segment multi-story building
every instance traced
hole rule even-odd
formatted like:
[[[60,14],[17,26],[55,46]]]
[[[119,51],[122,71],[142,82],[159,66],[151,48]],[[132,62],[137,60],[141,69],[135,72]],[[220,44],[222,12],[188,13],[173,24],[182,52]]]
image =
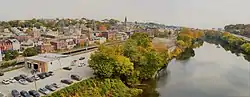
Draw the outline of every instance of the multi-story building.
[[[31,39],[29,39],[26,41],[21,42],[21,50],[26,50],[24,49],[35,47],[35,44],[33,40]]]
[[[12,47],[12,42],[9,40],[0,40],[0,47],[1,51],[12,50],[13,46]]]
[[[12,46],[12,50],[18,50],[19,51],[21,46],[20,42],[16,39],[9,39],[9,41],[11,41]]]
[[[47,43],[37,46],[38,51],[41,53],[47,53],[55,51],[54,50],[53,44],[52,46],[50,43]]]
[[[108,40],[114,40],[115,38],[115,33],[113,32],[105,31],[107,32],[102,32],[102,37],[104,37]]]
[[[53,45],[55,50],[62,50],[66,49],[67,45],[66,47],[67,43],[65,41],[61,40],[55,40],[50,42],[51,44],[52,45]]]

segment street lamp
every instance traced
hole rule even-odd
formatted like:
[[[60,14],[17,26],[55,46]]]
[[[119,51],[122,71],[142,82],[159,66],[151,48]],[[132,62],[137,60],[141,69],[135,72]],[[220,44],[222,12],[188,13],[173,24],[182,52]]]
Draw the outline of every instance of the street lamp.
[[[35,77],[36,73],[37,75],[37,70],[35,69],[34,68],[31,72],[34,77]],[[35,86],[35,90],[37,91],[37,87],[36,78],[34,82]]]

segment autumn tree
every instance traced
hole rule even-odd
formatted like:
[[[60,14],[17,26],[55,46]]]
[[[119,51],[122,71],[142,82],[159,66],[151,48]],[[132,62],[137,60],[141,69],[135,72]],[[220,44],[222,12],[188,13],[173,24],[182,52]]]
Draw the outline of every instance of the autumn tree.
[[[38,54],[38,51],[34,48],[28,48],[24,50],[23,55],[23,56],[28,57],[33,56]]]

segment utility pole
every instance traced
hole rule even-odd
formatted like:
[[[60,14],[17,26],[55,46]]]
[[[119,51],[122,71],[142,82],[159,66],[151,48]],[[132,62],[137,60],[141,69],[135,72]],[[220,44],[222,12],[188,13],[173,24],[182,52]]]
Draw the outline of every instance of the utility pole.
[[[36,76],[37,72],[37,70],[33,69],[31,72],[34,77]],[[37,84],[35,79],[34,83],[35,85],[35,90],[38,91],[37,88]]]

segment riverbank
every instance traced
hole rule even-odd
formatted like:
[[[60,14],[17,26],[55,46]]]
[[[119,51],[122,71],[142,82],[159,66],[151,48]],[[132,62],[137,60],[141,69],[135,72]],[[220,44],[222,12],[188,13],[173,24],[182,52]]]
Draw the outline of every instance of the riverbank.
[[[172,60],[169,64],[167,68],[163,70],[159,73],[160,77],[154,81],[148,82],[151,88],[152,89],[146,89],[149,91],[143,97],[249,97],[249,86],[250,88],[249,81],[249,61],[245,60],[243,55],[238,56],[230,51],[226,51],[223,47],[219,45],[219,49],[217,45],[205,42],[204,42],[203,46],[195,49],[194,50],[195,55],[187,60]]]

